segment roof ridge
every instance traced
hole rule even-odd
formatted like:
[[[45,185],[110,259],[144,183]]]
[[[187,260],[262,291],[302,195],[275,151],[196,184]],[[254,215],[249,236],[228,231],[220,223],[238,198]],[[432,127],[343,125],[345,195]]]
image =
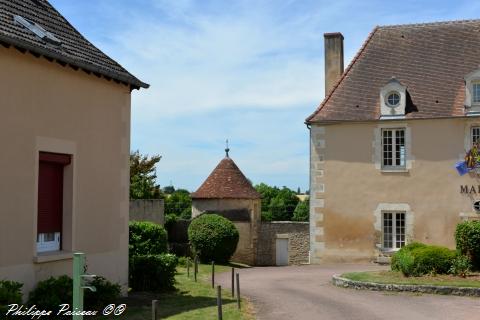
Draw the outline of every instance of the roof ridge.
[[[331,97],[337,88],[346,77],[352,68],[355,63],[359,58],[366,48],[373,36],[380,27],[376,26],[369,34],[367,38],[364,42],[361,47],[358,51],[345,70],[332,88],[325,97],[324,99],[314,112],[305,120],[306,124],[310,123],[311,119],[319,112],[328,101]]]
[[[463,19],[459,20],[452,20],[438,21],[428,22],[412,23],[400,24],[388,25],[384,25],[378,26],[378,28],[385,29],[395,28],[402,27],[417,27],[432,26],[445,25],[454,24],[475,23],[479,23],[480,19]]]

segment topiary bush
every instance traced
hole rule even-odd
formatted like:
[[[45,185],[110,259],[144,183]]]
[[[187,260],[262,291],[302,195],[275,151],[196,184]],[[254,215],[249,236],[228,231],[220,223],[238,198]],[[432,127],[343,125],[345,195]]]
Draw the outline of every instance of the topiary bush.
[[[59,304],[71,304],[72,302],[73,281],[69,276],[64,275],[56,278],[52,277],[38,283],[34,290],[30,291],[28,302],[30,306],[36,305],[38,309],[51,310],[55,313],[59,310]]]
[[[457,225],[455,233],[456,246],[458,251],[463,255],[467,256],[470,260],[474,269],[480,270],[480,221],[465,221]]]
[[[205,213],[192,220],[192,221],[188,229],[188,237],[195,253],[199,256],[200,260],[204,263],[214,261],[218,263],[227,263],[235,251],[239,240],[239,233],[235,226],[232,222],[225,218],[216,214],[211,214]]]
[[[395,271],[401,271],[406,276],[419,276],[427,274],[444,274],[448,273],[456,256],[456,252],[445,247],[435,246],[429,246],[419,243],[412,243],[412,244],[403,248],[393,255],[392,260],[391,269]]]
[[[414,249],[412,252],[414,259],[414,275],[418,276],[428,274],[447,274],[449,271],[456,256],[456,252],[445,247],[435,246],[426,246],[428,247]]]
[[[144,255],[134,256],[130,258],[130,267],[129,284],[132,289],[136,291],[161,291],[170,290],[174,288],[175,279],[174,278],[179,259],[174,255],[170,254],[161,254],[159,255]]]
[[[0,283],[0,315],[5,315],[8,310],[8,304],[22,304],[22,295],[21,288],[24,287],[22,283],[12,281],[2,280]]]
[[[129,225],[129,252],[130,256],[137,255],[153,255],[165,253],[167,252],[167,233],[163,226],[152,222],[142,221],[132,221]]]
[[[85,310],[100,310],[104,308],[109,304],[113,303],[120,297],[121,289],[120,285],[109,281],[105,278],[101,276],[97,276],[94,280],[89,282],[89,285],[94,286],[96,289],[95,293],[89,290],[84,290],[84,300]]]

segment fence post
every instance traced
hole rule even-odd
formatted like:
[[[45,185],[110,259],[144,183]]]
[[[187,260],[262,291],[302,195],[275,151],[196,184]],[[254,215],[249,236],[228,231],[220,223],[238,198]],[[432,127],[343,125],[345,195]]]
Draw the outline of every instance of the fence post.
[[[158,300],[152,300],[152,320],[157,320],[157,304]]]
[[[214,288],[215,278],[215,263],[216,262],[212,261],[212,278],[211,280],[212,284],[212,288]]]
[[[231,291],[232,299],[235,295],[235,269],[236,268],[232,267],[231,272]]]
[[[217,286],[217,304],[218,316],[218,320],[222,320],[223,316],[222,311],[222,306],[221,289],[221,285]]]
[[[239,310],[241,307],[240,292],[240,288],[239,273],[237,273],[236,276],[237,293],[237,304]]]

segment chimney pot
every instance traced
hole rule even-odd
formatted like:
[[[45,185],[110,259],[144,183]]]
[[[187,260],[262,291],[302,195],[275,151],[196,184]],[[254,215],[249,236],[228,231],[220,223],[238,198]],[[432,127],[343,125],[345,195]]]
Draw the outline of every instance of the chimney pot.
[[[339,32],[332,33],[324,33],[325,59],[325,95],[327,95],[333,87],[343,73],[344,69],[344,59],[343,44],[344,36]]]

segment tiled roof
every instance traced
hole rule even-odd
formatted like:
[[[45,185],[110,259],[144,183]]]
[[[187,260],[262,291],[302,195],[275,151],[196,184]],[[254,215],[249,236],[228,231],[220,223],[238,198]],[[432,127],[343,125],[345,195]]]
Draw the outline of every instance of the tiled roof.
[[[318,108],[306,121],[307,123],[337,121],[360,121],[377,120],[380,116],[380,90],[393,77],[407,87],[407,101],[412,107],[406,118],[430,118],[459,117],[465,115],[464,109],[465,89],[464,77],[479,68],[480,60],[480,20],[457,21],[375,27],[359,51],[331,91]]]
[[[81,68],[88,72],[131,85],[134,88],[148,88],[148,84],[144,83],[131,74],[120,65],[97,48],[87,40],[46,0],[0,0],[0,43],[6,46],[12,45],[22,50],[26,50],[38,56],[40,55],[56,60],[62,64],[68,64],[76,68]],[[26,28],[14,22],[15,15],[23,17],[39,25],[52,34],[62,42],[60,46],[49,44]]]
[[[232,199],[260,199],[261,195],[256,191],[234,162],[233,160],[225,156],[196,192],[192,193],[192,198],[217,199],[223,199],[227,198]]]

